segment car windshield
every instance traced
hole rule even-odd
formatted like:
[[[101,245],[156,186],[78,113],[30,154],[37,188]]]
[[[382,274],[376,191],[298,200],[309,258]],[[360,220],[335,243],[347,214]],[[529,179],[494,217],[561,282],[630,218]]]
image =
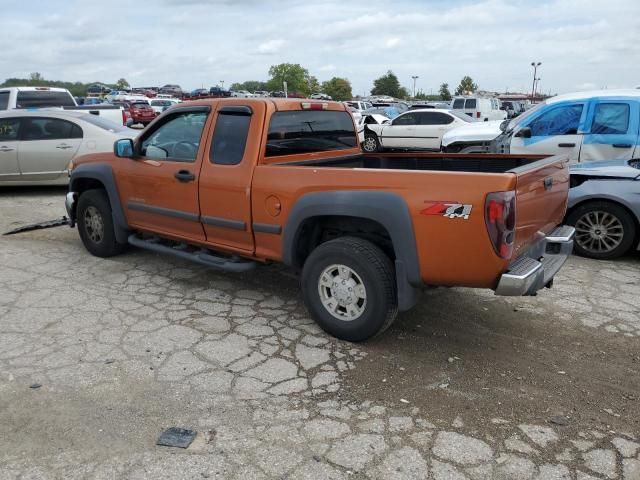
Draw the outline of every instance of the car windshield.
[[[128,128],[106,119],[100,117],[100,116],[90,114],[86,114],[79,117],[86,122],[105,130],[115,133],[130,131]]]
[[[477,122],[477,120],[470,116],[466,114],[451,110],[452,111],[447,112],[454,116],[463,121],[469,123],[473,123]]]

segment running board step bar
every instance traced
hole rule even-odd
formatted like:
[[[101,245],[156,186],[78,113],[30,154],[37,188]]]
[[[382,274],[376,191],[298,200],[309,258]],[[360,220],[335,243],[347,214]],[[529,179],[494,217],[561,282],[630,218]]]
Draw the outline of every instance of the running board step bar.
[[[253,261],[242,259],[236,256],[228,257],[217,256],[212,254],[209,250],[204,249],[196,250],[191,252],[187,251],[183,248],[177,249],[159,242],[157,237],[146,239],[141,238],[135,234],[128,236],[128,243],[134,246],[160,253],[167,254],[209,267],[233,273],[240,273],[252,270],[256,267],[257,263]]]

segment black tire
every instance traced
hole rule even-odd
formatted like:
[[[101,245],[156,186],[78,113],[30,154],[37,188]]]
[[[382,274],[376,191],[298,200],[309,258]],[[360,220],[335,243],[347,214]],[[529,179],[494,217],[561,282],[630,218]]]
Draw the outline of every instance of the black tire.
[[[362,147],[363,151],[367,153],[371,153],[380,152],[381,148],[377,135],[370,133],[366,133],[364,143],[363,141]]]
[[[86,249],[93,255],[99,257],[110,257],[120,253],[124,250],[125,245],[118,243],[115,236],[111,206],[107,195],[105,191],[101,189],[94,189],[83,192],[80,196],[77,207],[77,227],[82,241]],[[101,222],[101,230],[99,224],[93,223],[92,225],[92,220]]]
[[[594,259],[609,260],[617,258],[628,252],[636,240],[637,228],[634,219],[625,208],[615,203],[604,201],[590,201],[575,208],[567,217],[567,224],[576,227],[576,236],[574,240],[574,252],[579,255]],[[600,248],[605,242],[590,242],[594,238],[586,233],[588,224],[595,224],[598,218],[602,219],[605,214],[610,216],[606,219],[614,218],[616,227],[609,233],[617,235],[621,233],[622,237],[615,248],[604,249]],[[611,246],[615,245],[615,237],[606,234],[606,229],[603,236],[609,240]],[[595,229],[594,234],[603,234],[600,230]]]
[[[383,332],[391,325],[397,314],[397,299],[394,267],[389,257],[378,247],[369,241],[354,237],[342,237],[322,244],[312,251],[304,265],[302,275],[302,288],[305,304],[311,315],[323,330],[340,339],[355,342],[363,341]],[[340,319],[334,316],[323,303],[320,282],[323,278],[332,277],[324,271],[336,265],[345,266],[352,270],[364,287],[366,301],[359,299],[361,314],[355,319]],[[346,307],[338,306],[334,311],[346,310]],[[333,290],[323,286],[326,295]],[[332,278],[341,280],[341,276]]]

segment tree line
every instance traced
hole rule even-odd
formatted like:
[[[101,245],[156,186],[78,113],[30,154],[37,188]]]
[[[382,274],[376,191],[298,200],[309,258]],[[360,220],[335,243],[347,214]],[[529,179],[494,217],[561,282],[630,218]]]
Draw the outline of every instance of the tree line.
[[[339,101],[349,100],[353,98],[351,82],[347,78],[337,77],[321,82],[300,64],[283,63],[271,66],[268,72],[270,78],[266,81],[251,80],[240,83],[232,83],[230,90],[246,90],[252,92],[259,90],[270,91],[281,91],[285,81],[289,92],[296,92],[307,96],[314,93],[324,93]],[[122,89],[130,86],[125,78],[120,79],[114,84],[109,84],[102,82],[93,82],[89,83],[46,80],[38,71],[30,74],[29,78],[7,78],[0,87],[23,86],[42,86],[66,88],[75,96],[86,96],[88,86],[95,84],[101,84],[114,89]],[[387,96],[403,99],[412,98],[407,88],[402,86],[397,76],[390,70],[382,76],[374,80],[370,95]],[[451,100],[452,96],[447,82],[440,85],[438,95],[427,95],[421,91],[416,93],[415,99],[422,100]],[[455,90],[456,95],[475,92],[478,87],[469,76],[464,76]]]

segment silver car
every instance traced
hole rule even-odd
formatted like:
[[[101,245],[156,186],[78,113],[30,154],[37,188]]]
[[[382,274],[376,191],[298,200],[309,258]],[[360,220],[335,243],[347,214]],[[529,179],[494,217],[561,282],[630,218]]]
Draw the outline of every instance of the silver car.
[[[632,249],[639,247],[640,223],[640,159],[581,163],[570,167],[571,183],[566,223],[575,227],[574,249],[577,254],[596,259],[613,259],[625,254]]]

